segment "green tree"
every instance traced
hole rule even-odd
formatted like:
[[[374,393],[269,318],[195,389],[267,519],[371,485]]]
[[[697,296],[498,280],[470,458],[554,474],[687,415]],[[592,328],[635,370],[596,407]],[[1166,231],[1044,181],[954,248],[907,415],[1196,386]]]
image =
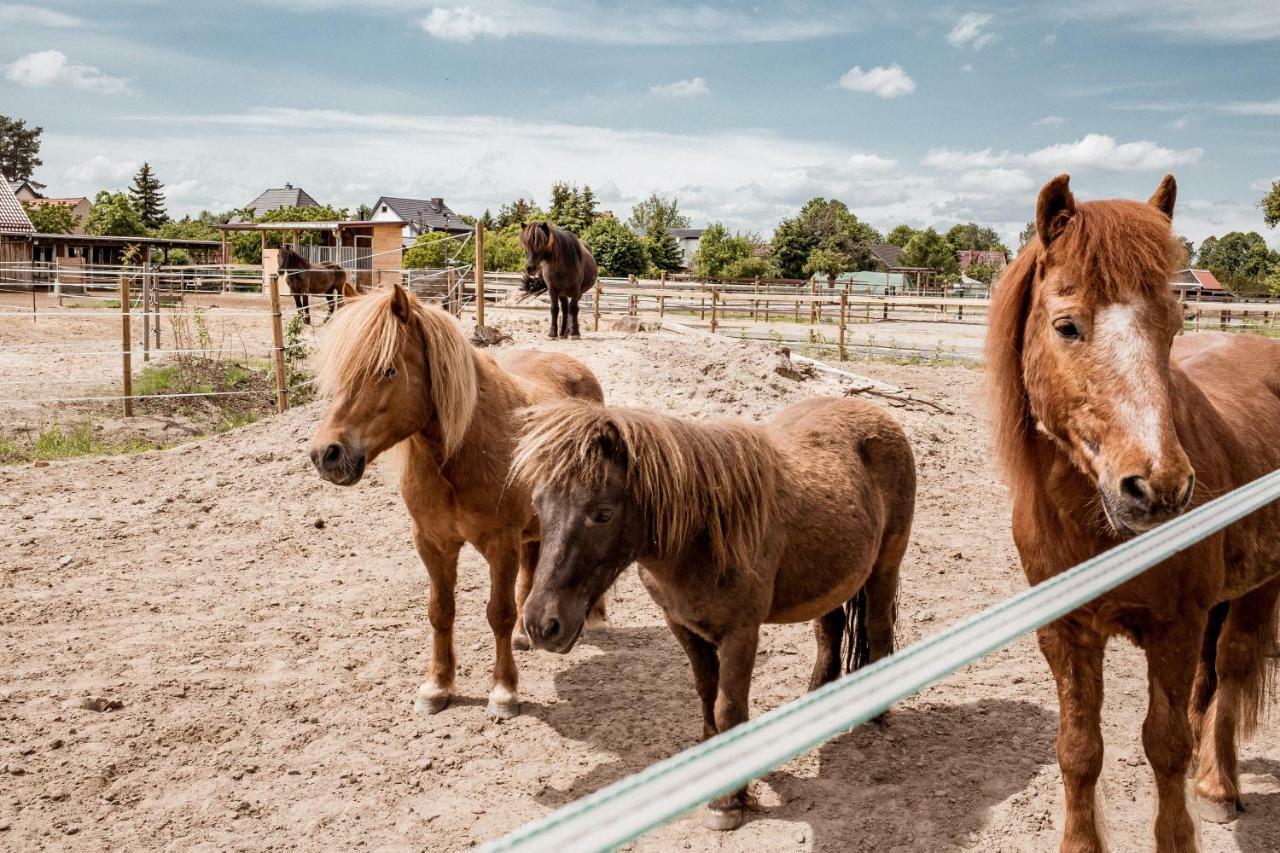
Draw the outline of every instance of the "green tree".
[[[188,215],[179,220],[170,219],[153,231],[155,236],[170,239],[211,240],[220,240],[222,234],[216,226],[228,220],[231,216],[214,214],[208,211],[203,211],[195,218]]]
[[[997,233],[994,229],[971,222],[953,226],[945,236],[955,252],[967,250],[990,251],[1001,251],[1008,255],[1008,249],[1001,242]]]
[[[33,226],[38,233],[51,234],[72,234],[78,223],[78,219],[69,206],[55,203],[33,204],[23,201],[22,205]]]
[[[486,230],[484,250],[484,261],[486,270],[516,272],[523,271],[525,267],[525,254],[519,243],[520,226],[513,225],[504,229]]]
[[[959,274],[959,265],[953,249],[947,238],[932,228],[916,233],[903,249],[903,264],[907,266],[931,268],[945,277],[953,277]]]
[[[497,221],[490,211],[490,210],[486,208],[479,221],[487,231],[492,231],[498,229]]]
[[[968,277],[989,285],[996,279],[1002,270],[1002,268],[996,264],[988,263],[971,263],[965,272]]]
[[[662,272],[676,272],[684,267],[684,256],[674,235],[666,229],[661,229],[646,234],[642,239],[645,247],[646,256],[655,270]]]
[[[900,224],[890,231],[885,237],[885,242],[890,245],[896,246],[902,248],[918,231],[905,224]]]
[[[789,218],[782,221],[775,230],[771,243],[771,255],[781,277],[795,279],[804,277],[809,254],[817,247],[817,239],[807,232],[798,218]]]
[[[773,258],[783,275],[790,278],[798,278],[812,273],[807,269],[810,255],[818,249],[826,250],[828,259],[840,254],[846,259],[842,266],[849,270],[871,269],[874,265],[871,249],[874,244],[881,242],[882,237],[875,229],[860,220],[839,200],[816,197],[806,203],[794,219],[784,219],[775,231],[772,243]]]
[[[829,285],[834,287],[837,276],[852,269],[857,260],[845,252],[833,248],[819,248],[811,252],[803,270],[809,275],[820,275],[826,278]]]
[[[688,217],[680,213],[678,198],[674,197],[668,200],[653,192],[648,198],[638,203],[633,207],[627,224],[640,234],[650,234],[656,231],[690,227],[690,221]]]
[[[1037,229],[1035,221],[1029,221],[1019,234],[1019,252],[1037,236]]]
[[[576,184],[571,185],[565,182],[557,182],[552,185],[551,195],[552,199],[548,215],[551,220],[560,226],[578,235],[583,235],[592,225],[599,215],[596,210],[598,203],[590,186],[585,186],[580,191]]]
[[[591,250],[602,274],[616,276],[638,275],[643,273],[647,264],[643,242],[637,234],[613,217],[601,217],[583,234],[583,240]]]
[[[725,278],[740,279],[749,279],[758,277],[763,279],[779,277],[780,273],[774,261],[769,257],[763,257],[754,253],[751,256],[739,259],[728,265],[724,272]]]
[[[1280,297],[1280,263],[1276,263],[1272,268],[1265,281],[1268,294],[1272,297]]]
[[[128,196],[123,192],[112,193],[104,190],[97,194],[85,222],[85,230],[87,234],[109,236],[146,236],[146,229],[137,210],[133,206]]]
[[[369,221],[373,214],[373,208],[366,204],[361,204],[356,208],[355,217],[357,221]]]
[[[717,222],[709,226],[704,232],[692,261],[693,268],[698,275],[715,278],[726,277],[730,269],[740,262],[753,256],[756,240],[749,234],[731,234],[723,224]]]
[[[1263,237],[1256,232],[1230,232],[1220,237],[1209,237],[1202,242],[1197,255],[1198,265],[1211,271],[1227,288],[1242,294],[1262,293],[1265,288],[1263,283],[1273,264],[1280,260],[1280,255],[1269,250]]]
[[[403,268],[443,268],[447,266],[449,257],[456,252],[456,242],[450,239],[450,235],[444,232],[428,232],[418,236],[413,244],[404,253],[402,262]]]
[[[44,164],[38,157],[42,127],[29,127],[24,120],[0,115],[0,173],[8,180],[29,180],[35,168]]]
[[[165,197],[163,193],[163,184],[155,176],[149,164],[145,161],[134,176],[134,182],[128,192],[132,205],[138,212],[144,226],[148,229],[156,229],[169,219],[165,208]]]
[[[528,222],[545,219],[546,215],[532,199],[518,198],[510,203],[502,205],[494,223],[496,228],[505,228],[513,225],[522,226]]]
[[[1259,205],[1262,209],[1264,222],[1268,227],[1275,228],[1280,222],[1280,179],[1273,180],[1269,191],[1260,200]]]

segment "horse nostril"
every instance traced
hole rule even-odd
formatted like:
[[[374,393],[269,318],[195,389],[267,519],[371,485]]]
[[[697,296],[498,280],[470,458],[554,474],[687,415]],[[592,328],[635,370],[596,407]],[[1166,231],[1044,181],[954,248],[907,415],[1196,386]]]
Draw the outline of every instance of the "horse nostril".
[[[326,465],[332,465],[340,459],[342,454],[342,448],[340,444],[336,443],[331,443],[325,449],[323,453],[322,460]]]
[[[546,620],[543,627],[543,636],[546,641],[553,641],[559,638],[561,628],[561,624],[558,619],[553,617]]]
[[[1120,485],[1121,491],[1135,504],[1145,510],[1151,506],[1151,499],[1148,482],[1143,478],[1138,476],[1130,476],[1122,479]]]

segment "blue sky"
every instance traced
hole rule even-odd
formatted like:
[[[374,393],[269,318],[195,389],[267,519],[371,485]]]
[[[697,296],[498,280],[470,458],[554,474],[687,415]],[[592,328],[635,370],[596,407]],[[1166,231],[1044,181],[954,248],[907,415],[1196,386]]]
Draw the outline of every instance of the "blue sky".
[[[1167,170],[1180,179],[1177,227],[1195,240],[1234,229],[1264,230],[1256,202],[1280,168],[1280,4],[1274,0],[1080,0],[1072,5],[1027,3],[941,5],[915,2],[643,3],[614,0],[462,0],[227,0],[213,5],[148,0],[47,0],[39,5],[0,2],[0,111],[45,127],[44,164],[36,176],[60,196],[124,187],[140,161],[149,160],[169,188],[171,213],[243,206],[263,188],[291,181],[324,202],[354,207],[383,195],[443,196],[460,212],[476,213],[522,194],[544,201],[555,178],[590,184],[619,215],[651,191],[677,196],[698,225],[713,221],[765,233],[812,195],[837,197],[881,230],[901,222],[942,227],[971,219],[993,225],[1010,239],[1030,216],[1039,185],[1067,170],[1080,197],[1147,196]]]

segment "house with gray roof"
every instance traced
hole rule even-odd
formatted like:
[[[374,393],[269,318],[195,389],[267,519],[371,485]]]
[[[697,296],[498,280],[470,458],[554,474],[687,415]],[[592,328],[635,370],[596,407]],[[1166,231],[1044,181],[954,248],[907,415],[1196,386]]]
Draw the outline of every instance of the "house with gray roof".
[[[293,207],[317,207],[322,206],[303,189],[295,187],[290,183],[286,183],[284,187],[267,189],[245,207],[256,217],[277,209]]]
[[[14,196],[20,201],[31,201],[43,198],[41,191],[45,189],[46,185],[27,179],[16,179],[14,180],[7,180],[8,187]]]
[[[474,229],[448,207],[441,197],[422,199],[383,196],[373,206],[369,220],[374,222],[399,221],[404,223],[402,231],[406,244],[411,243],[421,234],[432,232],[444,232],[452,234],[468,233]]]

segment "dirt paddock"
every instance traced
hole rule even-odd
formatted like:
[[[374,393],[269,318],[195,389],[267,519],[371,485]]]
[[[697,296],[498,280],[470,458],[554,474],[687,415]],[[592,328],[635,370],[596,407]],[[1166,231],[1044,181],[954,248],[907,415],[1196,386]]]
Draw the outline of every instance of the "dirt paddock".
[[[492,639],[484,617],[488,574],[475,551],[463,552],[458,609],[459,699],[438,717],[414,716],[411,699],[429,664],[425,574],[412,547],[391,461],[378,462],[361,485],[345,490],[321,482],[311,469],[304,448],[322,410],[315,405],[169,451],[0,469],[0,847],[8,849],[292,849],[457,850],[485,841],[696,742],[702,726],[686,661],[631,571],[614,592],[612,624],[564,656],[520,654],[523,714],[503,725],[485,719]],[[634,843],[637,850],[1024,851],[1056,849],[1061,807],[1053,742],[1057,719],[1052,680],[1031,639],[1026,638],[894,709],[885,728],[861,727],[774,771],[754,786],[762,810],[737,833],[711,834],[689,815]],[[989,463],[978,370],[853,363],[850,368],[947,404],[955,414],[894,407],[911,436],[921,470],[914,537],[903,570],[899,640],[906,645],[1023,588],[1009,531],[1007,499]],[[795,381],[773,374],[771,355],[761,345],[655,334],[600,333],[579,342],[516,341],[580,355],[598,373],[610,400],[700,417],[723,413],[759,419],[806,395],[842,393],[833,380]],[[1105,786],[1114,850],[1148,850],[1154,789],[1138,734],[1146,702],[1145,665],[1136,650],[1116,642],[1107,669]],[[1230,826],[1203,825],[1205,851],[1280,850],[1280,744],[1272,727],[1242,750],[1246,813]],[[752,694],[753,714],[798,697],[807,682],[813,646],[807,624],[765,629]]]

